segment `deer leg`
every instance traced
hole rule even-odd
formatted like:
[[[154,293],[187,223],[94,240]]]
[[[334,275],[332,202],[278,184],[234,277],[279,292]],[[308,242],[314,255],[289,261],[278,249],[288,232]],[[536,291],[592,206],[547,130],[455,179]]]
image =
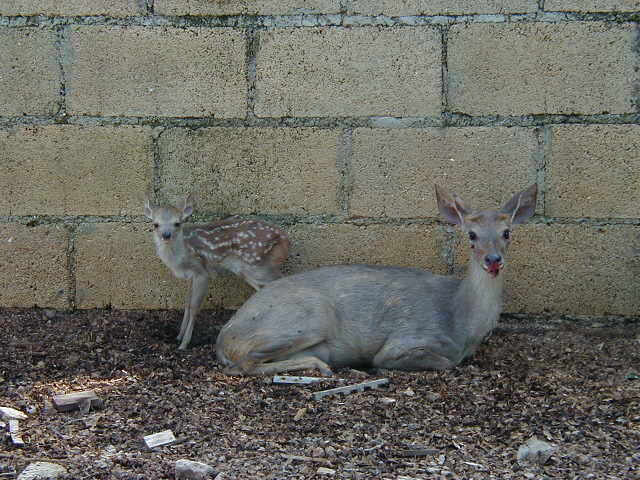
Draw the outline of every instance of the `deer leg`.
[[[183,350],[187,348],[192,336],[192,332],[194,327],[195,319],[206,294],[208,289],[208,274],[195,275],[191,281],[188,310],[189,312],[187,324],[184,329],[182,340],[179,346],[179,350]]]
[[[268,375],[299,370],[316,369],[324,376],[331,376],[333,373],[328,364],[316,357],[303,355],[285,360],[258,364],[251,367],[244,371],[237,366],[229,367],[224,370],[225,374],[230,375]]]
[[[390,369],[396,369],[408,371],[437,370],[441,370],[451,368],[460,362],[455,360],[458,355],[445,355],[442,348],[426,344],[407,344],[407,342],[392,344],[388,344],[383,347],[374,358],[372,363],[374,367]]]
[[[192,292],[192,283],[193,283],[191,279],[189,279],[188,284],[188,290],[186,298],[183,318],[177,339],[179,343],[183,339],[186,328],[189,321],[190,313],[190,303]]]

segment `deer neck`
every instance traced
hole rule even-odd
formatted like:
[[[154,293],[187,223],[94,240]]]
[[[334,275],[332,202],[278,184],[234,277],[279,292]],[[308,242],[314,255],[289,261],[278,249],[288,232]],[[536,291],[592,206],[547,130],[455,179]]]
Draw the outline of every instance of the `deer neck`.
[[[496,277],[489,275],[473,258],[469,264],[467,275],[461,282],[455,295],[454,302],[454,320],[466,337],[465,348],[465,356],[471,354],[477,346],[491,331],[495,327],[502,308],[503,278],[503,272]]]

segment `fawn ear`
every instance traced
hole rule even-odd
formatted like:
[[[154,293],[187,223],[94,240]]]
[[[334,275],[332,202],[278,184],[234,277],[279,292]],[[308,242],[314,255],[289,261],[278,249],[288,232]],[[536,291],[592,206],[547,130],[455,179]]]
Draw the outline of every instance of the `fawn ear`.
[[[152,219],[153,213],[153,209],[154,207],[150,200],[148,196],[145,196],[144,205],[144,214],[147,218]]]
[[[449,223],[460,225],[464,223],[463,218],[472,211],[468,208],[467,208],[461,198],[456,195],[452,195],[438,185],[435,185],[436,195],[439,211],[442,218]]]
[[[190,216],[193,212],[193,206],[194,202],[192,193],[189,193],[185,199],[182,203],[178,208],[182,211],[182,220],[184,220]]]
[[[524,190],[516,194],[502,207],[501,212],[511,216],[511,224],[520,224],[524,223],[535,213],[537,193],[537,184],[533,184]]]

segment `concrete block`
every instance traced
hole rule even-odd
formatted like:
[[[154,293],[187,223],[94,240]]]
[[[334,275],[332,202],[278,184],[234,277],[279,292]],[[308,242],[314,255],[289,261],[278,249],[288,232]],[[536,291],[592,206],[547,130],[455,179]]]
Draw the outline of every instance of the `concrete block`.
[[[576,315],[600,316],[606,314],[637,315],[640,305],[640,284],[637,280],[640,274],[640,226],[613,226],[601,227],[585,225],[556,225],[530,224],[514,227],[513,240],[507,259],[506,276],[506,299],[505,312],[552,313]],[[460,270],[467,260],[467,241],[460,240],[456,249],[456,270]]]
[[[436,225],[376,225],[360,226],[348,224],[325,224],[321,225],[299,224],[288,229],[292,242],[288,268],[292,274],[326,265],[339,264],[374,264],[395,266],[427,268],[435,273],[445,274],[448,270],[444,249],[445,233]]]
[[[309,14],[324,14],[339,13],[341,9],[340,0],[281,0],[277,1],[267,0],[228,0],[222,1],[200,0],[155,0],[154,9],[157,14],[166,15],[286,15]]]
[[[134,15],[141,15],[146,13],[145,2],[140,0],[111,0],[107,1],[85,0],[3,0],[0,4],[0,15],[16,16],[21,15],[29,16],[34,15],[65,16],[88,15],[105,15],[115,17],[124,17]]]
[[[61,225],[44,225],[32,227],[15,224],[4,224],[0,230],[0,270],[3,274],[0,278],[0,305],[7,307],[25,307],[30,308],[35,306],[59,309],[68,308],[68,278],[67,263],[68,233]]]
[[[552,128],[551,152],[546,164],[546,215],[557,217],[601,217],[640,218],[640,159],[637,154],[640,149],[640,127],[636,125],[567,125]]]
[[[305,117],[324,116],[342,116],[351,117],[377,115],[396,116],[439,115],[441,111],[441,37],[438,29],[431,27],[401,28],[386,28],[368,27],[356,28],[326,27],[325,28],[285,29],[261,32],[257,60],[256,115],[264,117],[299,116]]]
[[[0,116],[43,115],[51,115],[56,113],[59,109],[60,104],[61,70],[58,64],[56,46],[56,33],[50,30],[33,28],[12,28],[0,27],[0,96]]]
[[[194,131],[186,129],[172,129],[163,133],[159,140],[161,163],[160,175],[163,195],[173,201],[191,191],[195,192],[197,204],[196,211],[213,212],[220,215],[257,213],[270,214],[335,214],[339,212],[337,193],[340,176],[336,165],[341,137],[341,131],[309,128],[207,128]]]
[[[635,12],[640,10],[640,0],[545,0],[544,9],[547,11],[559,11],[582,12]]]
[[[402,1],[392,0],[348,0],[344,3],[348,14],[373,15],[403,16],[420,15],[456,15],[479,14],[507,14],[535,12],[537,8],[536,0],[478,0],[471,2],[467,0],[406,0]]]
[[[245,35],[243,31],[218,28],[198,28],[82,26],[72,28],[71,45],[65,59],[69,64],[67,87],[69,113],[114,116],[153,116],[242,118],[246,116],[247,92],[245,57]]]
[[[451,111],[475,115],[581,114],[626,113],[635,111],[633,105],[638,62],[635,50],[635,27],[631,24],[588,22],[569,23],[524,23],[455,25],[450,29],[448,40],[448,81],[449,107]]]
[[[63,126],[43,126],[18,127],[0,132],[0,151],[11,160],[0,163],[0,189],[5,193],[0,198],[0,215],[134,215],[141,214],[144,195],[150,188],[153,172],[153,149],[150,129],[146,127],[85,127],[67,125]]]
[[[127,309],[184,309],[187,289],[187,282],[173,276],[169,270],[156,255],[151,232],[151,224],[134,224],[107,223],[103,224],[84,224],[77,233],[76,246],[76,282],[77,294],[76,303],[79,308],[92,308],[109,306]],[[220,305],[230,308],[238,308],[254,290],[237,277],[230,274],[221,276],[210,282],[209,294],[204,303],[205,308]]]
[[[519,128],[466,127],[462,128],[388,129],[358,129],[354,131],[352,146],[353,150],[352,169],[353,191],[351,197],[350,215],[356,217],[436,217],[438,213],[434,187],[435,182],[459,195],[474,208],[497,208],[506,202],[514,193],[536,182],[536,163],[537,141],[535,129]]]

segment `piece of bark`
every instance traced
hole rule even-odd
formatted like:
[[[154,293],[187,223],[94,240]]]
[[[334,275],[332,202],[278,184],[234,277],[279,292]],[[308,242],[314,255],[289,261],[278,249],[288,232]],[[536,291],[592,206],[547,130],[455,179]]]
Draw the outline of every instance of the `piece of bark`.
[[[171,430],[166,430],[161,432],[160,432],[143,437],[144,441],[148,448],[152,449],[156,447],[173,443],[177,440]]]
[[[19,421],[15,419],[10,419],[8,422],[10,439],[13,444],[18,447],[24,447],[25,443],[21,437],[19,425]]]
[[[83,391],[66,394],[56,395],[52,397],[52,403],[57,410],[65,412],[79,409],[86,413],[92,408],[99,408],[103,405],[103,401],[94,393],[96,392],[89,390],[91,391]]]
[[[19,410],[9,407],[0,407],[0,415],[5,421],[13,419],[18,420],[22,420],[27,419],[27,415]]]
[[[373,380],[357,384],[334,388],[333,389],[325,390],[314,393],[314,398],[318,400],[328,396],[340,394],[349,394],[355,392],[361,392],[367,389],[375,389],[381,386],[389,383],[388,379],[384,378],[384,379]]]
[[[334,380],[329,377],[316,377],[294,376],[279,376],[277,375],[273,377],[273,383],[280,384],[310,384],[330,380]]]
[[[325,465],[331,465],[331,463],[328,459],[320,457],[313,457],[297,455],[282,454],[282,457],[287,460],[287,462],[295,461],[306,462],[319,463]]]
[[[333,469],[328,468],[324,467],[319,467],[316,473],[320,475],[328,475],[332,476],[335,475],[336,471]]]
[[[413,457],[434,455],[440,452],[439,450],[432,448],[425,448],[418,447],[414,448],[411,448],[395,452],[395,456],[406,457]]]

